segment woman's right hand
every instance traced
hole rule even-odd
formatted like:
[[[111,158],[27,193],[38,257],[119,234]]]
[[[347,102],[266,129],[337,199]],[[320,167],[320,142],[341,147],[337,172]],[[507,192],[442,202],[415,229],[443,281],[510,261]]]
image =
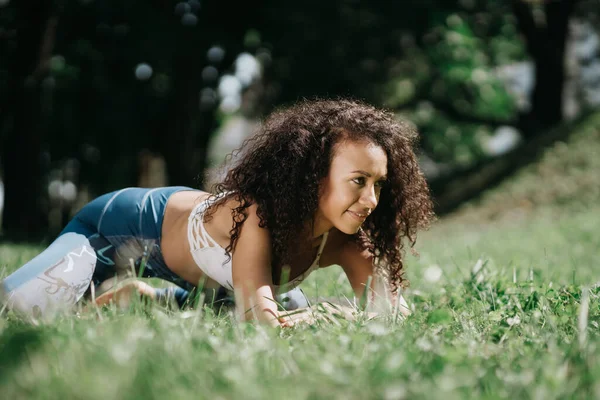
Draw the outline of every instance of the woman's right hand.
[[[318,321],[323,322],[334,323],[341,319],[352,321],[357,319],[357,308],[334,304],[327,302],[322,302],[312,306],[291,311],[278,311],[279,321],[282,327],[291,327],[297,324],[305,323],[311,325],[317,323]],[[377,313],[367,313],[366,318],[371,319],[377,317]]]

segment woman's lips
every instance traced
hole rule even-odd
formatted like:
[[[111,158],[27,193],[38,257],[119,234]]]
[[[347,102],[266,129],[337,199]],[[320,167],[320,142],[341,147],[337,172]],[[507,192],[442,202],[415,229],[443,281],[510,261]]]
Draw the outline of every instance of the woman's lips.
[[[364,222],[368,215],[367,213],[359,213],[349,210],[346,211],[354,218],[361,222]]]

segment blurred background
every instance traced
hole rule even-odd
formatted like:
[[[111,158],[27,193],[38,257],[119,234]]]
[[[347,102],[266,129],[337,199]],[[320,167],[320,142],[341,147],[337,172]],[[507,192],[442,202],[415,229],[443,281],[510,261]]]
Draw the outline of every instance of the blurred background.
[[[81,206],[98,195],[127,186],[187,185],[208,190],[222,173],[218,168],[226,156],[259,126],[261,118],[272,109],[308,97],[353,97],[384,107],[413,122],[421,132],[420,161],[432,189],[438,213],[443,216],[507,178],[538,158],[544,148],[567,139],[576,124],[600,108],[600,3],[596,0],[331,0],[230,2],[201,0],[68,0],[26,1],[0,0],[0,240],[51,240]]]

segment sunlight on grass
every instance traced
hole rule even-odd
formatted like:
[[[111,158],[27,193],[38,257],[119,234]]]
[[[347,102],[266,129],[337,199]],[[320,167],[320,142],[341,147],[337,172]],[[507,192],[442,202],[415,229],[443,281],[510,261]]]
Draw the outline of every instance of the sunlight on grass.
[[[413,398],[534,397],[538,398],[593,397],[600,395],[598,358],[599,290],[593,285],[599,271],[593,255],[599,244],[593,230],[600,222],[598,209],[559,218],[550,214],[525,221],[507,221],[491,225],[438,224],[418,240],[419,257],[407,256],[408,276],[412,283],[405,294],[416,312],[404,322],[386,316],[370,321],[363,319],[296,327],[281,331],[248,324],[236,324],[230,315],[216,315],[211,309],[177,312],[139,303],[124,311],[109,307],[100,311],[70,316],[44,326],[30,326],[9,315],[0,320],[0,387],[5,398],[55,397],[97,399],[116,398],[262,398],[279,395],[287,399],[324,398]],[[349,296],[349,287],[339,266],[314,273],[302,287],[312,296],[332,297]],[[2,261],[10,271],[36,253],[37,247],[0,245]]]

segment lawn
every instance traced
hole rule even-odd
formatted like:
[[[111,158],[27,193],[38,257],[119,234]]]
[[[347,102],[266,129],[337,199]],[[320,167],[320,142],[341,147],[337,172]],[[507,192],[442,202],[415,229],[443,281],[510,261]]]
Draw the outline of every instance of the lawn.
[[[134,306],[128,312],[111,309],[65,318],[45,326],[31,326],[9,317],[0,320],[0,388],[4,398],[77,398],[94,399],[145,398],[260,398],[279,396],[288,399],[323,398],[543,398],[600,397],[600,365],[598,358],[599,290],[593,286],[600,272],[595,256],[599,242],[594,228],[600,224],[600,209],[591,209],[559,218],[550,213],[479,226],[440,222],[420,238],[417,246],[420,256],[406,255],[411,288],[405,293],[415,313],[403,322],[389,316],[374,320],[340,321],[278,331],[248,324],[233,324],[231,317],[206,311],[170,312],[159,307]],[[314,273],[303,286],[310,296],[341,296],[350,294],[339,268],[334,267]],[[35,253],[39,248],[1,245],[0,258],[10,271]]]
[[[361,314],[356,321],[337,320],[278,331],[251,324],[236,324],[228,314],[217,315],[209,309],[171,312],[160,307],[136,305],[125,311],[109,308],[66,317],[47,325],[31,326],[9,315],[0,319],[0,392],[5,399],[45,398],[90,399],[234,398],[253,399],[379,398],[383,399],[424,398],[462,399],[469,398],[526,398],[547,399],[600,398],[599,322],[600,266],[596,258],[599,245],[600,208],[591,201],[567,201],[569,196],[581,200],[596,177],[581,166],[583,153],[597,158],[598,128],[585,138],[595,146],[570,146],[583,152],[577,157],[548,157],[482,200],[440,221],[418,238],[418,257],[407,253],[406,264],[411,286],[404,293],[415,313],[404,321],[388,314],[369,321]],[[345,297],[351,292],[338,266],[315,272],[302,286],[310,297]],[[5,275],[35,255],[40,247],[0,244],[0,277]],[[570,170],[562,165],[570,159],[579,166],[573,175],[545,179],[534,171],[554,165],[559,172]],[[516,204],[528,204],[521,210],[505,199],[510,192]],[[552,184],[570,188],[566,192],[552,191]],[[539,191],[525,178],[534,176]],[[506,208],[499,213],[499,200]]]

